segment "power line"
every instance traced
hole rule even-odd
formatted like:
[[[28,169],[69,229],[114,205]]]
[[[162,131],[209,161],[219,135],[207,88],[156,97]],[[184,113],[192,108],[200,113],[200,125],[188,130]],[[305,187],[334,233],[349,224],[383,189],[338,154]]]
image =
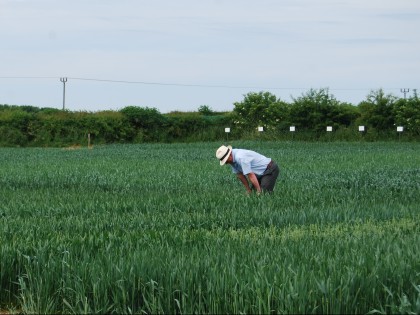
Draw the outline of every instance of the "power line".
[[[217,88],[245,89],[286,89],[284,90],[291,89],[307,89],[303,88],[291,87],[293,88],[285,87],[267,87],[245,86],[216,85],[192,84],[173,83],[157,82],[138,81],[120,80],[102,79],[92,78],[68,77],[68,79],[75,80],[87,81],[104,82],[113,83],[134,84],[153,85],[168,86],[191,87]],[[28,77],[0,77],[0,79],[57,79],[60,77],[41,77],[32,76]]]
[[[315,87],[308,88],[302,87],[273,87],[243,86],[221,85],[192,84],[157,82],[140,81],[122,80],[102,79],[92,78],[70,77],[66,78],[73,80],[85,81],[102,82],[110,83],[133,84],[167,86],[189,87],[212,88],[240,89],[248,89],[271,90],[308,90]],[[5,77],[0,77],[0,79],[61,79],[61,77],[53,77],[31,76],[8,76],[10,77],[3,76]],[[334,91],[365,91],[371,88],[328,88],[329,90]],[[388,90],[398,90],[401,88],[382,88]]]
[[[69,79],[78,80],[91,81],[102,82],[117,83],[138,84],[151,85],[170,86],[191,87],[196,87],[217,88],[224,88],[241,89],[258,88],[262,88],[262,87],[240,86],[215,85],[190,84],[172,83],[154,82],[136,81],[116,80],[100,79],[78,78],[71,78]]]
[[[49,77],[33,76],[20,76],[22,77],[16,76],[3,76],[5,77],[0,77],[0,79],[56,79],[59,77]]]

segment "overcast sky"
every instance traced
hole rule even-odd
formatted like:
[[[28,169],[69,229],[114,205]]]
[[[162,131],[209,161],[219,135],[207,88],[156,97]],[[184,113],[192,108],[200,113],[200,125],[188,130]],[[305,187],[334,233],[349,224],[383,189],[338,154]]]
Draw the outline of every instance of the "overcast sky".
[[[170,0],[0,0],[0,104],[63,108],[63,84],[59,79],[66,76],[66,109],[78,111],[117,110],[129,105],[157,108],[160,112],[197,110],[200,105],[207,105],[218,111],[229,111],[250,92],[269,91],[287,103],[311,89],[327,88],[339,101],[356,104],[365,99],[371,90],[383,89],[387,93],[403,98],[400,88],[420,89],[420,0],[412,0]]]

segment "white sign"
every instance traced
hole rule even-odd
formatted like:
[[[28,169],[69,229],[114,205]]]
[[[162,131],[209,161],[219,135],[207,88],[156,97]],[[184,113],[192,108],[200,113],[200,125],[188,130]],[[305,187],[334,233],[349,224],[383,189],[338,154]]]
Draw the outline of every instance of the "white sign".
[[[295,130],[295,126],[290,126],[290,132],[295,132],[296,128]]]
[[[360,132],[364,132],[365,130],[365,126],[359,126],[359,130]]]
[[[225,128],[225,132],[228,133],[230,133],[230,128]]]
[[[403,132],[404,128],[403,126],[397,126],[397,132]]]
[[[327,126],[326,130],[328,131],[326,132],[332,132],[332,126]]]
[[[263,127],[258,127],[258,131],[261,132],[263,131]]]

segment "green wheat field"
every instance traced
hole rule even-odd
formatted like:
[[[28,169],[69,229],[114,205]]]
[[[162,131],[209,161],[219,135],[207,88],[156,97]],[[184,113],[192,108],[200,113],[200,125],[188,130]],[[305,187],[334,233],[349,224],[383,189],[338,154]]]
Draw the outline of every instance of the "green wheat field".
[[[280,167],[280,175],[274,195],[246,196],[244,188],[227,166],[220,167],[214,152],[222,143],[111,145],[91,148],[0,148],[0,313],[52,313],[56,314],[105,313],[201,313],[319,313],[420,314],[420,143],[392,142],[325,142],[321,143],[293,142],[233,141],[232,146],[255,150],[277,161]]]

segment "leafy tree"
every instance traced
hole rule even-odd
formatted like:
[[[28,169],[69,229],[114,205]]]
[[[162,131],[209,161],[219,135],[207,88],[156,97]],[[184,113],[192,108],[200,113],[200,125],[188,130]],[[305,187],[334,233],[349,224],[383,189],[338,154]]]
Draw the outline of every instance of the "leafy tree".
[[[201,105],[200,107],[199,105],[198,112],[201,114],[205,116],[210,116],[214,114],[214,111],[207,105]]]
[[[368,95],[366,100],[361,102],[358,106],[360,110],[360,118],[358,122],[363,125],[374,128],[377,130],[389,130],[393,128],[395,123],[394,110],[394,106],[398,98],[390,94],[386,95],[382,89],[380,89],[376,91],[371,91]]]
[[[250,130],[256,128],[257,126],[270,127],[274,128],[278,123],[287,121],[288,117],[288,105],[269,92],[258,92],[260,93],[250,92],[245,97],[243,101],[234,103],[233,119],[236,126],[246,130]]]
[[[163,135],[162,131],[163,127],[166,123],[166,117],[159,112],[156,108],[129,106],[119,111],[124,114],[132,126],[133,128],[137,130],[137,139],[136,141],[140,142],[147,141],[159,141]]]
[[[267,111],[268,115],[266,117],[266,124],[268,129],[276,130],[280,131],[285,130],[290,126],[290,108],[291,108],[289,104],[281,100],[277,100],[277,102],[274,102],[269,105]]]
[[[156,108],[129,106],[124,108],[120,112],[124,114],[127,118],[135,127],[142,128],[152,128],[157,125],[157,126],[161,126],[164,122],[164,117]]]
[[[304,129],[316,131],[324,131],[327,125],[338,127],[342,121],[336,116],[340,113],[341,116],[344,111],[339,110],[340,103],[333,95],[329,94],[329,90],[326,88],[317,90],[312,88],[308,92],[297,98],[293,98],[292,106],[290,112],[290,119],[292,123],[300,129]],[[346,108],[348,112],[348,107],[346,107]]]
[[[420,100],[417,94],[417,90],[414,90],[414,95],[407,99],[400,99],[395,103],[394,107],[394,111],[395,121],[397,125],[403,126],[409,131],[416,135],[420,135]]]
[[[355,124],[355,122],[360,115],[360,112],[358,107],[351,104],[345,103],[340,103],[333,107],[332,110],[331,115],[331,119],[336,123],[342,126],[348,127]]]

